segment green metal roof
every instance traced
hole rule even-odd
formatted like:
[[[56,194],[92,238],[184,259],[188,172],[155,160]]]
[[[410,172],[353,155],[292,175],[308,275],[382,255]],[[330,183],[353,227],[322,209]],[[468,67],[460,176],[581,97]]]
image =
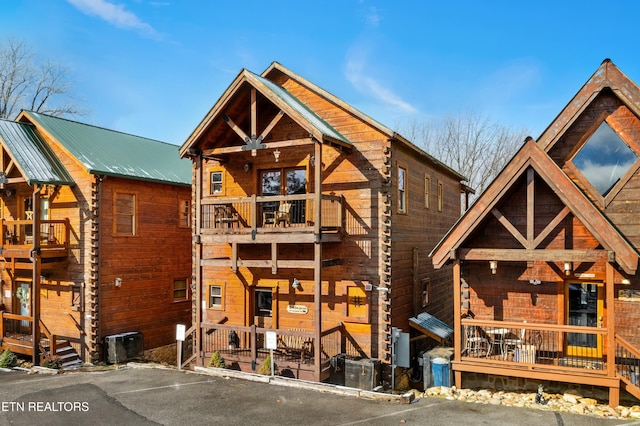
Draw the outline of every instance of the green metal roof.
[[[37,133],[34,126],[30,124],[4,120],[0,120],[0,142],[12,158],[29,185],[40,184],[68,185],[70,186],[76,183],[47,144]]]
[[[61,144],[79,161],[83,164],[88,173],[184,185],[191,185],[191,161],[179,158],[178,146],[167,143],[56,117],[30,111],[24,112],[43,128]]]
[[[252,75],[283,101],[298,113],[306,120],[323,134],[323,135],[350,145],[351,142],[298,99],[282,87],[263,77],[249,71]]]

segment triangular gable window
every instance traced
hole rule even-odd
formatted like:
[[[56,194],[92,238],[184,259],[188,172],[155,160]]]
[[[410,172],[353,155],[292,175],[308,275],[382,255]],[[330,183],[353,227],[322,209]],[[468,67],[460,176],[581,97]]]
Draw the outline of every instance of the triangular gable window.
[[[634,151],[619,137],[607,123],[603,122],[572,159],[574,165],[604,199],[637,161],[638,157]]]

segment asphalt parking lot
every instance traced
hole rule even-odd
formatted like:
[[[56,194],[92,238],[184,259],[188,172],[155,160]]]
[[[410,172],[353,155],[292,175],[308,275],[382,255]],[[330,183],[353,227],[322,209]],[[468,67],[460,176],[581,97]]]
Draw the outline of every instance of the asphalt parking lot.
[[[432,425],[579,425],[618,425],[639,423],[538,410],[500,407],[428,398],[414,400],[411,404],[366,399],[292,386],[283,386],[234,378],[218,377],[170,369],[125,367],[116,370],[89,372],[69,372],[57,375],[29,375],[23,372],[0,373],[0,425],[32,425],[36,424],[57,425],[246,425],[395,425],[399,424]]]

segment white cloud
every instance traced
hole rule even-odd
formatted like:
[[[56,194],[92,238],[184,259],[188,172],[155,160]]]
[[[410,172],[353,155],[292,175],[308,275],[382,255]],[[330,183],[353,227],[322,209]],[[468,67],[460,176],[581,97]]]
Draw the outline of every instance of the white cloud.
[[[345,75],[348,81],[360,92],[370,95],[389,106],[400,110],[406,113],[413,113],[418,110],[410,104],[404,101],[391,90],[372,77],[366,74],[367,65],[366,49],[356,46],[348,51],[346,64]]]
[[[379,27],[381,19],[381,17],[376,7],[370,7],[369,12],[366,17],[367,22],[370,26],[375,28]]]
[[[83,13],[92,16],[96,16],[110,24],[119,28],[135,30],[148,37],[157,39],[161,36],[153,27],[139,18],[133,13],[126,10],[124,5],[111,3],[105,0],[66,0]]]

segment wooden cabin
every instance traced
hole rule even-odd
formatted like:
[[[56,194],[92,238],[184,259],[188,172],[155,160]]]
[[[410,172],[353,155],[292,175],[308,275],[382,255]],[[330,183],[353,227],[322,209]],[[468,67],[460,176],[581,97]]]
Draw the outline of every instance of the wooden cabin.
[[[504,385],[527,385],[536,379],[562,387],[586,387],[594,391],[607,390],[610,406],[618,406],[621,388],[638,399],[640,371],[640,278],[637,273],[640,242],[640,191],[640,88],[607,59],[536,141],[528,139],[506,167],[432,252],[432,260],[436,269],[453,264],[454,319],[456,332],[453,367],[456,385],[472,384],[480,377],[490,377]]]
[[[467,190],[462,177],[396,133],[331,94],[275,62],[260,75],[243,69],[179,150],[183,157],[192,158],[194,179],[194,274],[196,285],[194,328],[188,331],[196,340],[190,361],[205,364],[215,350],[221,353],[229,365],[247,371],[256,371],[268,354],[267,333],[276,333],[275,361],[283,375],[319,381],[328,379],[329,365],[343,359],[391,363],[391,328],[409,332],[409,318],[426,310],[442,320],[452,321],[450,271],[436,271],[426,261],[429,252],[461,214],[461,193]]]
[[[191,316],[191,176],[190,163],[179,158],[177,146],[39,113],[24,111],[13,121],[0,121],[0,200],[2,227],[0,254],[2,277],[0,292],[0,348],[32,356],[35,363],[41,354],[54,355],[53,347],[68,366],[74,361],[103,362],[103,345],[107,336],[136,333],[135,351],[174,343],[176,323],[190,324]]]

